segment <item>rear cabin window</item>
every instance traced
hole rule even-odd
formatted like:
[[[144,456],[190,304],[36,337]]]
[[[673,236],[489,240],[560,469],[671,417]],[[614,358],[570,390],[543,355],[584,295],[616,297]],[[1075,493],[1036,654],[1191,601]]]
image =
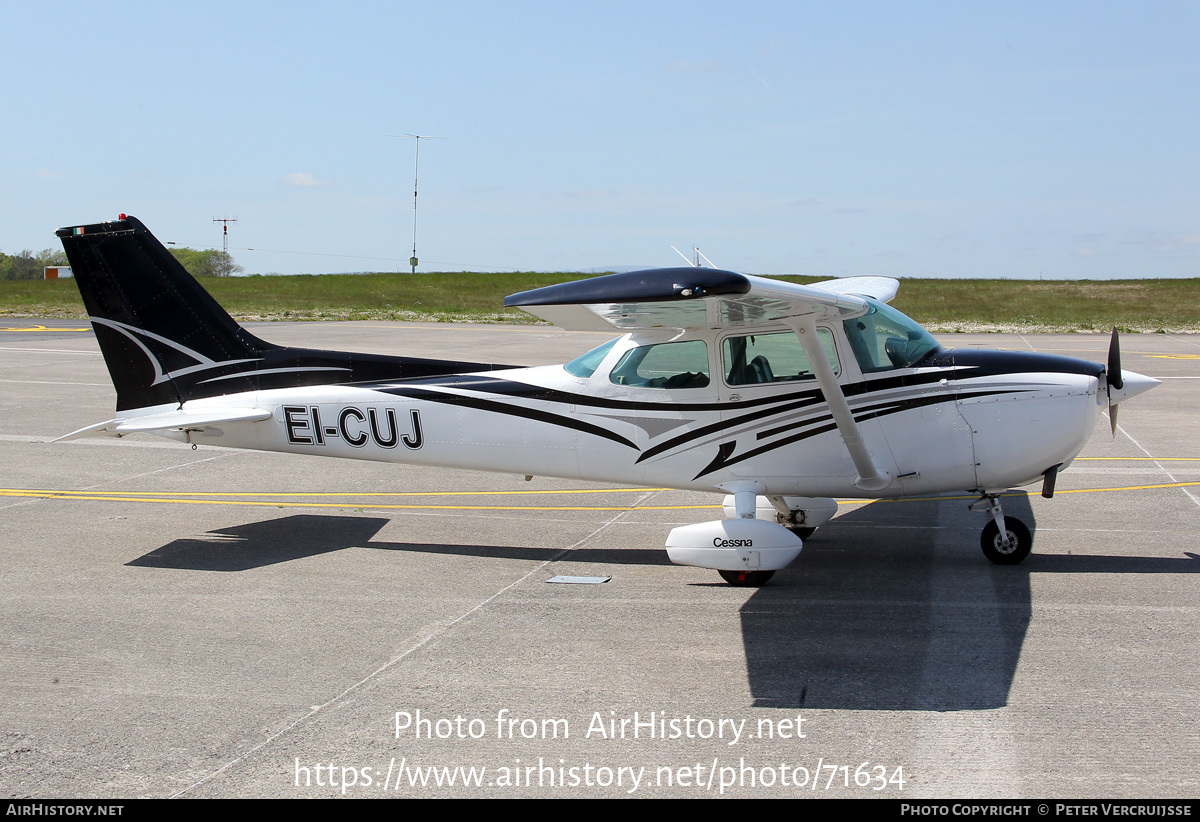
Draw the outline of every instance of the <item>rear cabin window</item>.
[[[723,341],[723,365],[727,384],[733,386],[773,383],[816,378],[810,362],[797,334],[785,332],[729,337]],[[841,373],[831,332],[825,328],[817,328],[818,338],[835,374]]]
[[[703,341],[695,340],[651,345],[631,349],[624,355],[610,373],[610,382],[625,386],[678,389],[707,387],[710,382],[707,346]]]

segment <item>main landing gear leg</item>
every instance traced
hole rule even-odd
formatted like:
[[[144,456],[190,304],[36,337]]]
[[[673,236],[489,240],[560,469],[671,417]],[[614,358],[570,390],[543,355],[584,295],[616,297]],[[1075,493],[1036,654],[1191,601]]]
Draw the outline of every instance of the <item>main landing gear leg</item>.
[[[1017,518],[1004,516],[999,496],[984,494],[980,499],[970,505],[969,510],[986,501],[988,505],[987,511],[992,517],[992,521],[985,526],[981,535],[981,547],[984,554],[992,563],[1003,565],[1016,565],[1023,561],[1031,552],[1032,536],[1027,526]]]

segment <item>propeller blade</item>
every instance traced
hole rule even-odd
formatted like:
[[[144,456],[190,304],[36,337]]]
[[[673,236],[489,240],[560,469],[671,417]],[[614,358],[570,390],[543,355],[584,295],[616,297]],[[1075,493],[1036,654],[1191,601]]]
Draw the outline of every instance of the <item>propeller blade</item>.
[[[1117,427],[1117,415],[1118,405],[1113,402],[1112,395],[1113,389],[1120,390],[1123,386],[1123,377],[1121,367],[1118,332],[1114,325],[1111,337],[1106,374],[1106,379],[1108,398],[1108,413],[1111,431],[1114,438]]]
[[[1108,385],[1119,390],[1123,387],[1123,378],[1122,374],[1118,334],[1117,328],[1114,326],[1112,333],[1108,358],[1107,373],[1107,377]]]

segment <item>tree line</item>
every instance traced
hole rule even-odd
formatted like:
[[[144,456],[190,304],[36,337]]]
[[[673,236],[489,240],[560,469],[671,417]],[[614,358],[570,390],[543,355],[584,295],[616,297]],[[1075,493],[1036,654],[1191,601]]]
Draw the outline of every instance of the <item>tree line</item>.
[[[0,251],[0,280],[19,280],[40,279],[44,278],[44,267],[49,266],[62,266],[67,265],[67,259],[65,254],[62,250],[46,249],[36,253],[29,250],[25,250],[15,255],[7,255]]]
[[[46,249],[39,252],[25,250],[13,256],[0,252],[0,280],[26,280],[43,279],[45,266],[68,266],[67,257],[62,250]],[[227,277],[242,273],[245,269],[236,263],[231,255],[224,251],[212,250],[196,250],[184,247],[168,249],[190,274],[197,277]]]
[[[231,255],[224,251],[212,250],[196,250],[186,247],[169,249],[170,253],[180,262],[189,273],[196,277],[227,277],[242,273],[245,268],[236,263]]]

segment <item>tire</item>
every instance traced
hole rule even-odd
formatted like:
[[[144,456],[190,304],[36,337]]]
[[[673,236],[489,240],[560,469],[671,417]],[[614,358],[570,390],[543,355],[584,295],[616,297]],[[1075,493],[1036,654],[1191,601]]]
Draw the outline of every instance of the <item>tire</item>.
[[[732,586],[739,587],[760,587],[766,584],[774,575],[776,571],[727,571],[723,570],[718,572],[725,581]]]
[[[795,526],[797,527],[788,527],[789,531],[804,541],[808,540],[815,532],[818,528],[812,527]]]
[[[1000,565],[1018,565],[1030,554],[1032,546],[1032,537],[1028,528],[1018,519],[1005,516],[1005,527],[1012,544],[1007,550],[1003,548],[999,530],[994,520],[990,521],[984,528],[981,535],[981,547],[985,556],[993,563]]]

